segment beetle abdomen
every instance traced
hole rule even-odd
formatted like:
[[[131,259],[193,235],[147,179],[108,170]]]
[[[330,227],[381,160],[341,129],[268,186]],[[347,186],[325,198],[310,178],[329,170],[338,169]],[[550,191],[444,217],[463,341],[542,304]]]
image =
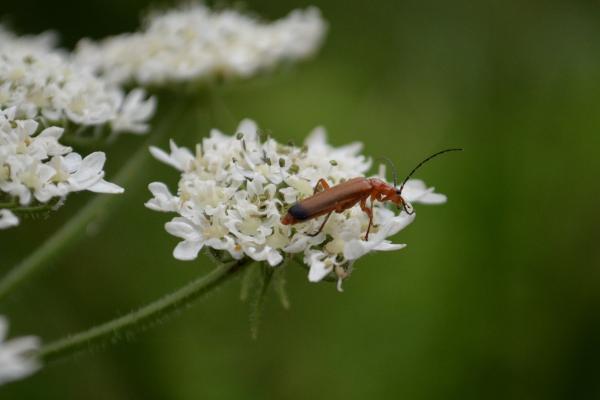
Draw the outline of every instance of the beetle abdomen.
[[[370,183],[366,178],[358,177],[317,193],[296,203],[289,209],[287,214],[282,221],[286,224],[291,224],[304,221],[321,216],[333,211],[346,209],[357,203],[361,198],[369,193],[373,189]]]
[[[311,216],[310,210],[305,207],[300,203],[296,203],[291,207],[289,208],[288,213],[292,215],[297,221],[303,221],[309,219]]]

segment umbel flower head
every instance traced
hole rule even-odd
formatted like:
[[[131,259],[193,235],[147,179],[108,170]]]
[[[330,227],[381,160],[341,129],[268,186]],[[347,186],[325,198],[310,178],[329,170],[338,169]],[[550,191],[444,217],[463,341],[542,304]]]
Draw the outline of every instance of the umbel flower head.
[[[113,83],[134,82],[144,85],[162,85],[174,82],[202,81],[221,77],[228,78],[247,78],[261,71],[271,69],[284,62],[293,62],[309,57],[319,48],[326,30],[326,25],[317,9],[295,10],[283,19],[268,23],[234,10],[213,11],[201,4],[192,4],[163,13],[154,13],[149,16],[140,32],[111,37],[97,43],[86,39],[80,42],[76,51],[76,58],[83,64],[91,67]]]
[[[178,214],[165,226],[169,233],[183,240],[174,249],[174,257],[181,260],[194,260],[200,250],[206,247],[229,254],[234,259],[248,257],[275,267],[283,263],[285,259],[297,256],[310,268],[309,281],[317,282],[332,274],[339,282],[350,274],[354,261],[372,251],[387,251],[400,249],[406,245],[392,243],[389,238],[411,223],[415,217],[404,212],[397,214],[380,202],[376,202],[374,208],[374,226],[368,241],[363,240],[369,219],[359,207],[353,207],[340,213],[333,213],[321,233],[311,237],[319,228],[322,218],[295,225],[282,225],[281,220],[291,205],[297,201],[312,195],[314,186],[322,178],[335,185],[352,178],[364,176],[372,162],[360,153],[362,144],[354,143],[338,148],[327,145],[325,130],[319,127],[310,134],[301,148],[278,143],[272,138],[260,141],[257,125],[253,121],[245,120],[239,124],[236,134],[229,136],[215,130],[197,146],[194,153],[171,142],[169,153],[154,147],[150,149],[156,158],[182,172],[175,196],[164,183],[154,182],[148,186],[154,197],[145,204],[150,209]],[[411,180],[405,186],[403,196],[406,201],[434,204],[445,202],[446,196],[435,193],[420,180]]]
[[[83,127],[99,127],[108,126],[113,133],[127,132],[134,133],[145,133],[148,128],[147,122],[155,111],[155,98],[147,98],[142,89],[135,89],[127,94],[119,87],[95,75],[90,68],[72,62],[68,53],[56,50],[52,48],[53,39],[52,35],[19,37],[0,27],[0,108],[16,107],[17,116],[24,119],[39,118],[64,127],[68,123]]]
[[[20,337],[7,340],[8,326],[8,321],[2,316],[0,316],[0,385],[12,381],[24,378],[32,374],[40,368],[38,361],[31,357],[30,353],[38,349],[39,345],[39,339],[32,336]]]
[[[46,204],[56,199],[63,200],[69,193],[85,190],[102,193],[120,193],[124,190],[115,184],[105,181],[103,168],[106,158],[104,152],[94,152],[84,158],[69,147],[63,146],[58,142],[64,130],[59,127],[49,127],[40,131],[38,122],[30,119],[20,120],[15,117],[16,107],[0,111],[0,229],[18,225],[18,219],[10,209],[17,211],[31,204]]]

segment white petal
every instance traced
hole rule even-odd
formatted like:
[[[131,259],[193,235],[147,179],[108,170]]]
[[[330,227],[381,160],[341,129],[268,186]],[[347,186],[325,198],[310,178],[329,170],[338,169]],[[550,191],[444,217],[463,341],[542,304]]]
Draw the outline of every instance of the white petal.
[[[19,220],[10,210],[4,209],[0,209],[0,229],[5,229],[16,226],[19,224]],[[0,336],[0,342],[1,340],[1,334]],[[1,323],[0,326],[1,328]]]
[[[435,188],[427,188],[424,182],[416,179],[408,180],[403,189],[402,195],[407,202],[411,203],[436,204],[440,204],[445,203],[447,199],[445,195],[437,193],[434,193]]]
[[[0,316],[0,385],[12,381],[22,379],[32,374],[40,368],[40,363],[30,354],[40,348],[40,342],[38,338],[32,336],[18,337],[10,340],[6,340],[7,326],[7,320]]]
[[[310,148],[311,147],[322,147],[327,146],[326,140],[327,136],[326,131],[324,127],[319,126],[315,128],[312,131],[305,140],[304,143],[306,145]]]
[[[168,165],[170,165],[179,170],[184,171],[189,163],[189,162],[193,161],[194,157],[192,153],[186,148],[182,147],[178,147],[173,140],[170,140],[170,145],[171,155],[168,154],[164,151],[156,147],[152,146],[150,147],[150,151],[153,156],[160,161]]]
[[[165,224],[165,228],[167,232],[175,236],[186,240],[193,241],[199,241],[201,237],[191,222],[184,218],[174,218],[173,220]]]
[[[344,257],[349,260],[355,260],[363,256],[372,251],[388,251],[397,250],[405,247],[405,245],[393,244],[386,239],[395,234],[404,228],[414,220],[415,215],[408,215],[403,213],[399,216],[386,221],[379,229],[376,233],[371,235],[368,241],[357,239],[351,240],[346,243],[344,247]]]
[[[197,241],[189,241],[185,240],[178,243],[174,250],[173,254],[176,259],[186,261],[190,260],[194,260],[198,256],[198,252],[202,249],[204,243]]]
[[[70,153],[61,158],[64,165],[68,172],[72,173],[76,171],[80,168],[82,162],[82,158],[80,154],[76,153]]]
[[[323,252],[317,251],[313,252],[310,252],[304,259],[310,268],[308,278],[310,282],[319,282],[329,274],[333,269],[334,264],[327,264],[322,260],[327,259]]]
[[[256,137],[257,132],[258,128],[257,124],[252,120],[248,119],[243,119],[240,123],[237,128],[237,132],[243,134],[245,139],[248,140],[254,140]]]
[[[98,193],[119,194],[124,192],[123,188],[113,183],[106,181],[102,179],[91,186],[87,188],[87,190]]]
[[[84,158],[81,163],[78,170],[72,174],[69,180],[75,191],[86,190],[94,185],[102,179],[103,175],[102,169],[106,159],[104,152],[94,152]]]
[[[64,131],[64,128],[56,127],[49,127],[45,129],[36,137],[51,137],[57,139],[59,139],[62,135]]]
[[[399,250],[407,246],[405,245],[407,244],[396,244],[392,243],[389,241],[385,240],[378,245],[372,248],[374,249],[371,250],[378,251],[392,251]]]
[[[104,152],[93,152],[87,156],[83,159],[81,168],[85,170],[90,174],[97,174],[101,172],[106,160],[106,156]]]
[[[443,194],[430,192],[421,197],[416,201],[423,204],[442,204],[446,202],[447,202],[447,198],[448,197]],[[432,190],[434,190],[433,187]]]
[[[158,160],[164,163],[172,166],[178,169],[179,169],[172,161],[170,157],[166,152],[159,148],[154,146],[150,146],[149,149],[150,153]]]
[[[54,176],[56,172],[55,169],[47,165],[44,164],[39,166],[37,173],[38,179],[43,183],[47,182],[48,181]]]
[[[308,278],[310,282],[318,282],[325,278],[332,270],[333,268],[332,266],[326,267],[325,263],[319,262],[314,262],[310,267]]]
[[[355,260],[361,257],[366,254],[371,250],[371,246],[368,245],[368,243],[358,239],[356,239],[346,243],[344,247],[344,257],[350,260]]]
[[[172,195],[168,188],[164,183],[160,182],[151,182],[148,187],[154,197],[145,203],[145,206],[153,210],[166,212],[173,211],[177,211],[178,201],[179,199],[175,196]]]
[[[279,264],[283,261],[283,257],[278,251],[274,249],[269,246],[265,246],[261,249],[251,246],[250,246],[245,249],[245,252],[248,256],[256,261],[267,261],[270,266],[275,266]]]

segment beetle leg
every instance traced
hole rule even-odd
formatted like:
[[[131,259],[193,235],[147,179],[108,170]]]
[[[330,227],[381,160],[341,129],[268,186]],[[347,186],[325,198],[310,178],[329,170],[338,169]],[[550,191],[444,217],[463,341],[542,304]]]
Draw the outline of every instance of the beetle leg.
[[[319,179],[316,185],[315,185],[313,194],[316,194],[318,191],[320,185],[323,191],[329,189],[330,187],[330,186],[327,181],[323,178]]]
[[[367,199],[365,196],[360,202],[361,211],[362,209],[369,217],[369,223],[367,231],[365,237],[365,241],[368,241],[369,233],[371,228],[373,224],[373,213],[372,206],[370,209],[366,204]]]
[[[376,201],[381,201],[381,198],[384,196],[380,193],[376,193],[378,194],[372,194],[370,199],[371,201],[371,216],[372,214],[375,200]],[[378,227],[378,224],[374,224],[373,222],[372,226],[374,227]]]
[[[318,231],[313,234],[306,234],[309,236],[314,237],[318,235],[323,229],[329,218],[333,212],[332,210],[331,212],[329,212],[320,226],[318,230]]]
[[[403,208],[405,212],[409,215],[411,215],[415,212],[413,207],[407,203],[408,202],[403,201]]]

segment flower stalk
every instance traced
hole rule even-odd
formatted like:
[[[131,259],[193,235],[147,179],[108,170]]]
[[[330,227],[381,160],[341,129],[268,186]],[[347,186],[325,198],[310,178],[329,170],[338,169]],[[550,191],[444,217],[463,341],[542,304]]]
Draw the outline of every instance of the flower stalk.
[[[197,279],[187,284],[176,291],[161,298],[141,308],[123,316],[97,326],[85,331],[48,344],[42,347],[35,355],[44,362],[52,361],[78,352],[95,344],[106,342],[115,343],[130,333],[135,332],[153,325],[194,301],[203,295],[220,286],[238,274],[246,266],[254,261],[248,258],[243,259],[218,266],[208,274]]]
[[[260,322],[264,308],[267,294],[275,270],[266,263],[262,263],[259,265],[258,278],[250,300],[250,313],[249,318],[251,334],[252,338],[256,340],[258,337]]]

